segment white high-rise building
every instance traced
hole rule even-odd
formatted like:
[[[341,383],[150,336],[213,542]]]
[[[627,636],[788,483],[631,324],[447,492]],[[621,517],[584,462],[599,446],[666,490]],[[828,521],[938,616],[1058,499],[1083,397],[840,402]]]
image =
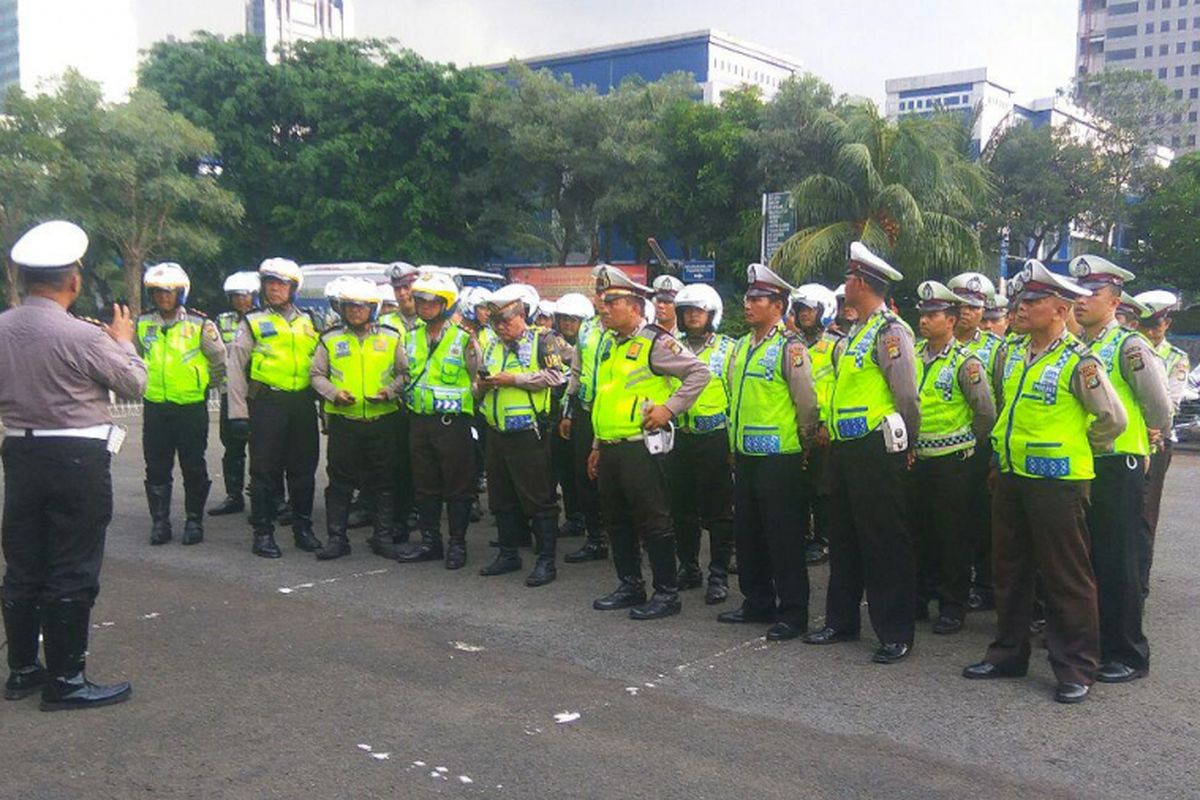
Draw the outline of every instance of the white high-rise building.
[[[280,48],[286,50],[295,41],[313,41],[323,39],[351,39],[354,35],[352,0],[246,0],[246,33],[264,38],[266,58],[272,63],[277,63]]]
[[[136,23],[131,0],[0,0],[0,103],[9,86],[15,84],[32,94],[71,67],[101,84],[105,98],[110,101],[121,101],[135,84],[138,59]]]

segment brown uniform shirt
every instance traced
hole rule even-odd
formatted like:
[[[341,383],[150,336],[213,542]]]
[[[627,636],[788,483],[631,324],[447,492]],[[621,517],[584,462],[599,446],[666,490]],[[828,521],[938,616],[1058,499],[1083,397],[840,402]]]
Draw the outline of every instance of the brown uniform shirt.
[[[1128,420],[1126,412],[1109,379],[1102,363],[1092,354],[1083,357],[1071,380],[1071,392],[1094,418],[1088,429],[1088,436],[1093,452],[1100,454],[1111,452],[1115,440],[1125,430]],[[1031,343],[1026,347],[1025,364],[1030,366],[1054,347],[1067,331],[1063,331],[1047,348],[1035,354]],[[1095,371],[1086,368],[1094,365]]]
[[[127,399],[140,399],[145,391],[147,376],[146,366],[131,343],[117,343],[97,325],[72,317],[56,301],[32,295],[20,306],[0,314],[0,418],[8,428],[45,429],[83,428],[112,422],[109,391]]]
[[[1149,341],[1142,335],[1133,335],[1126,338],[1117,357],[1117,366],[1123,378],[1129,385],[1141,409],[1147,428],[1161,431],[1170,427],[1173,411],[1164,364],[1154,351]],[[1119,323],[1114,319],[1102,328],[1094,338],[1084,338],[1089,347],[1095,341],[1106,337]]]
[[[322,336],[314,352],[309,372],[311,386],[323,399],[333,402],[339,391],[329,378],[330,359],[324,336]],[[406,361],[404,347],[397,338],[394,354],[393,366],[396,377],[383,391],[391,399],[399,398],[407,377]],[[372,324],[357,335],[360,341],[378,329],[377,325]]]

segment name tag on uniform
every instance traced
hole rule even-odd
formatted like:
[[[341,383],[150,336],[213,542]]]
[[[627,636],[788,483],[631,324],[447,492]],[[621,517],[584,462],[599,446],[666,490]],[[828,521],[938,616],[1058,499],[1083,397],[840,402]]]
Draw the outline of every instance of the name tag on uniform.
[[[335,353],[335,357],[341,358],[350,356],[350,347],[349,342],[344,340],[336,342]]]
[[[378,352],[382,352],[386,351],[387,347],[387,340],[380,338],[374,341],[374,349]]]
[[[638,357],[642,348],[642,343],[639,341],[634,341],[629,347],[627,351],[626,358],[629,360],[636,360]]]
[[[149,326],[146,331],[144,339],[147,343],[151,343],[157,340],[158,336],[158,326]]]
[[[273,323],[265,321],[260,324],[260,335],[265,338],[277,335],[277,331],[276,331]]]

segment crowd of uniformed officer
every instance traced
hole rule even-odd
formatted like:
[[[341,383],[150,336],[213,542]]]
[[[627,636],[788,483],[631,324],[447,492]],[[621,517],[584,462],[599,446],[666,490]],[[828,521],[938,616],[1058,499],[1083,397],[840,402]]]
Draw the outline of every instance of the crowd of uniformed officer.
[[[11,339],[41,325],[96,366],[71,378],[76,395],[97,398],[86,414],[59,396],[69,377],[28,384],[0,380],[6,488],[4,618],[10,644],[8,698],[40,691],[48,708],[87,706],[127,698],[129,686],[96,687],[81,674],[87,611],[98,589],[99,553],[112,505],[106,465],[117,433],[99,399],[110,390],[144,397],[143,445],[152,545],[170,542],[172,469],[177,454],[184,483],[184,545],[203,541],[208,387],[220,388],[225,497],[209,514],[242,512],[248,442],[252,553],[279,559],[274,524],[286,513],[296,548],[324,560],[349,555],[354,500],[371,523],[370,550],[401,563],[440,561],[452,571],[467,564],[467,532],[483,485],[497,527],[496,556],[478,571],[492,577],[524,569],[519,548],[531,539],[536,559],[525,585],[542,586],[556,579],[559,537],[587,533],[565,562],[612,559],[618,586],[592,604],[646,621],[679,613],[681,591],[702,587],[707,605],[724,603],[735,571],[742,602],[719,622],[766,625],[766,639],[828,645],[860,639],[864,594],[879,664],[898,662],[911,652],[918,622],[932,618],[933,634],[956,634],[970,609],[997,609],[997,634],[983,660],[962,670],[971,680],[1025,675],[1034,631],[1043,627],[1060,703],[1084,700],[1093,681],[1126,682],[1149,673],[1143,615],[1163,481],[1171,456],[1170,425],[1187,381],[1187,356],[1165,339],[1177,298],[1166,292],[1124,293],[1133,274],[1099,257],[1075,258],[1068,279],[1031,260],[1003,295],[978,272],[919,284],[919,337],[888,302],[901,273],[859,241],[850,245],[842,287],[792,286],[763,264],[748,266],[743,304],[748,332],[737,341],[719,333],[725,308],[713,287],[662,276],[646,287],[611,265],[595,268],[595,299],[573,294],[549,304],[527,285],[462,290],[446,272],[398,263],[389,267],[390,286],[346,277],[326,287],[335,321],[324,326],[295,304],[304,277],[295,262],[275,257],[226,281],[230,309],[213,323],[186,306],[191,283],[179,264],[158,264],[144,273],[151,310],[132,321],[119,309],[104,331],[53,313],[75,299],[86,235],[66,222],[33,229],[12,252],[29,297],[20,312],[0,316],[0,368],[21,370]],[[93,458],[66,520],[39,509],[64,499],[30,482],[60,458]],[[312,529],[320,431],[328,434],[325,542]],[[828,559],[830,573],[822,624],[811,628],[808,566]],[[45,632],[47,668],[38,662],[37,631]],[[702,533],[708,531],[708,571],[701,570]],[[62,542],[49,550],[31,544],[44,535]],[[48,375],[71,371],[48,356]]]

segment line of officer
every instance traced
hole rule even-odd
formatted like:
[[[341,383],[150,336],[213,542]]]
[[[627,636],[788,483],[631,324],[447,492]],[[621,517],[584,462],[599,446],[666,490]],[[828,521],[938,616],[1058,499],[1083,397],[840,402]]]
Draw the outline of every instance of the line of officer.
[[[91,610],[97,595],[106,530],[113,513],[110,455],[118,450],[123,431],[112,424],[109,391],[131,400],[144,395],[148,370],[134,348],[135,329],[127,307],[113,306],[113,322],[103,326],[72,318],[68,311],[82,290],[82,260],[89,244],[85,232],[70,222],[52,220],[27,231],[10,250],[24,298],[21,305],[0,315],[0,417],[6,430],[0,454],[4,469],[2,540],[6,569],[0,595],[10,673],[5,685],[5,699],[17,700],[40,691],[42,710],[87,708],[125,701],[132,691],[128,683],[98,686],[85,678]],[[38,660],[39,633],[45,649],[45,669]]]
[[[579,549],[564,556],[564,562],[573,563],[607,559],[609,554],[597,485],[587,467],[594,437],[592,411],[596,390],[596,376],[605,339],[611,335],[605,328],[602,316],[595,315],[584,320],[580,326],[571,363],[567,389],[564,399],[563,418],[559,426],[559,435],[571,442],[575,476],[575,487],[581,509],[584,515],[587,539]],[[602,263],[593,270],[593,279],[609,268]],[[602,295],[597,289],[595,307],[604,308]]]
[[[805,642],[822,645],[858,639],[860,630],[860,602],[865,589],[871,622],[880,643],[872,661],[888,664],[907,657],[914,639],[915,565],[905,494],[905,473],[913,458],[909,438],[920,429],[920,410],[917,395],[912,335],[908,327],[888,311],[885,299],[890,284],[902,279],[902,274],[858,241],[851,245],[845,285],[846,304],[858,317],[840,359],[831,404],[832,476],[830,572],[824,628],[805,636]]]
[[[228,391],[227,380],[223,376],[220,386],[219,436],[224,449],[222,460],[222,471],[226,495],[223,501],[207,510],[210,516],[219,516],[242,512],[246,507],[243,493],[245,482],[247,439],[231,435],[228,412]],[[240,271],[226,278],[223,287],[230,309],[218,315],[216,323],[226,349],[233,342],[238,327],[247,314],[256,308],[260,284],[258,273],[253,271]]]
[[[985,304],[980,323],[980,329],[990,332],[1004,340],[1007,336],[1010,320],[1010,312],[1012,304],[1009,297],[1002,292],[996,290],[985,298]]]
[[[1180,306],[1178,297],[1167,290],[1152,290],[1138,294],[1135,299],[1146,309],[1139,321],[1139,330],[1150,342],[1164,365],[1173,415],[1178,415],[1183,396],[1187,388],[1190,369],[1190,362],[1187,353],[1169,342],[1166,337],[1171,325],[1171,312]],[[1144,597],[1149,594],[1149,576],[1165,478],[1171,462],[1176,437],[1173,426],[1158,445],[1152,448],[1143,509],[1143,533],[1140,540],[1143,550],[1140,559],[1142,563],[1142,589]]]
[[[803,468],[805,443],[813,440],[820,417],[807,344],[783,326],[793,288],[762,263],[747,267],[747,288],[743,303],[749,332],[738,340],[729,371],[731,447],[735,455],[735,514],[739,588],[744,598],[740,608],[718,615],[718,621],[730,623],[773,623],[766,635],[768,640],[792,640],[808,630],[809,588],[802,517],[803,485],[796,485]]]
[[[825,320],[833,321],[838,300],[832,291],[818,284],[804,284],[792,294],[792,315],[796,330],[803,339],[809,351],[821,426],[828,425],[837,364],[845,345],[846,337],[831,326],[826,327]],[[829,506],[831,490],[828,437],[823,435],[814,438],[809,444],[802,475],[804,490],[801,496],[801,518],[806,537],[806,562],[811,565],[823,563],[828,559],[830,529]]]
[[[993,394],[980,357],[955,339],[960,312],[967,307],[982,309],[983,299],[959,294],[935,281],[925,281],[918,287],[921,341],[916,346],[918,388],[922,419],[915,441],[916,460],[912,468],[909,508],[918,559],[917,619],[928,618],[928,601],[938,601],[938,617],[931,630],[936,634],[952,634],[962,629],[968,602],[973,538],[970,519],[972,473],[966,468],[981,440],[989,438],[996,416]]]
[[[1114,317],[1125,283],[1133,279],[1134,274],[1100,257],[1082,256],[1072,260],[1069,267],[1078,284],[1092,293],[1076,299],[1075,316],[1083,328],[1083,340],[1103,365],[1128,417],[1127,429],[1115,440],[1112,451],[1096,458],[1088,520],[1092,543],[1091,554],[1097,584],[1100,620],[1101,667],[1096,674],[1097,681],[1116,683],[1133,680],[1148,674],[1150,650],[1143,628],[1144,598],[1142,583],[1147,549],[1142,518],[1147,464],[1152,444],[1159,445],[1171,423],[1172,410],[1164,366],[1145,337],[1121,327]]]
[[[185,307],[190,290],[190,279],[177,263],[164,263],[148,267],[142,279],[155,310],[140,315],[136,323],[137,350],[147,364],[148,378],[143,404],[143,452],[145,463],[145,489],[152,522],[150,545],[163,545],[173,538],[170,520],[173,464],[177,454],[184,484],[186,521],[181,543],[190,546],[202,542],[204,508],[211,487],[206,462],[209,423],[207,397],[211,382],[221,383],[224,378],[226,349],[216,325],[198,312]]]
[[[355,488],[372,498],[373,538],[389,543],[395,518],[393,487],[395,426],[404,379],[404,352],[399,331],[376,322],[381,301],[378,288],[369,280],[353,279],[340,286],[338,309],[343,323],[321,334],[310,367],[310,384],[323,401],[328,424],[327,474],[329,482],[325,494],[328,540],[315,556],[324,561],[351,553],[347,530],[351,499]]]
[[[662,328],[672,335],[679,338],[680,330],[676,306],[676,295],[686,287],[681,280],[673,276],[664,274],[656,277],[652,283],[655,318],[655,324]]]
[[[518,537],[526,519],[531,519],[537,559],[532,572],[524,580],[528,587],[542,586],[555,580],[558,527],[558,509],[550,453],[551,413],[551,389],[566,383],[560,356],[551,340],[553,334],[527,324],[530,308],[525,299],[533,288],[511,283],[491,294],[489,319],[497,334],[483,351],[479,382],[480,410],[490,430],[486,439],[487,486],[489,506],[497,521],[499,551],[493,562],[479,571],[487,577],[517,571],[523,566],[518,550]]]
[[[1091,293],[1070,279],[1056,274],[1034,259],[1024,265],[1015,323],[1023,336],[1011,339],[1003,370],[1002,404],[992,435],[997,467],[990,478],[994,485],[993,524],[993,561],[998,633],[982,661],[964,668],[963,676],[974,680],[1024,676],[1028,669],[1035,580],[1044,599],[1046,648],[1058,683],[1054,697],[1057,702],[1074,703],[1086,699],[1096,673],[1100,651],[1096,582],[1089,554],[1091,543],[1088,521],[1089,482],[1095,475],[1093,453],[1108,452],[1126,426],[1126,413],[1100,361],[1065,327],[1074,301]]]
[[[595,610],[628,609],[632,619],[655,619],[679,613],[675,539],[666,477],[667,441],[671,422],[689,409],[707,386],[710,374],[706,366],[660,326],[645,322],[645,304],[654,291],[631,280],[622,271],[606,266],[597,276],[597,292],[602,296],[604,321],[611,334],[602,339],[596,375],[596,392],[592,415],[594,442],[588,463],[589,474],[598,480],[600,495],[613,553],[613,559],[620,585],[614,592],[593,602]],[[641,547],[645,548],[651,567],[654,595],[647,601],[641,567]],[[670,378],[680,380],[677,389]]]
[[[421,537],[420,542],[410,542],[399,549],[398,560],[407,563],[445,559],[446,569],[460,569],[467,561],[466,536],[470,521],[471,505],[476,492],[475,447],[471,429],[475,405],[473,390],[481,359],[477,343],[463,327],[452,322],[460,291],[451,277],[441,272],[423,271],[410,287],[421,324],[410,330],[406,342],[406,401],[410,417],[410,456]],[[440,528],[443,503],[447,509],[449,545],[444,549]]]
[[[581,327],[588,320],[595,316],[595,308],[587,297],[579,293],[566,293],[555,303],[554,330],[559,334],[563,369],[568,380],[552,390],[552,418],[559,421],[563,416],[571,368],[576,353]],[[560,538],[584,535],[587,529],[586,517],[580,497],[572,441],[554,432],[551,438],[552,469],[563,498],[564,521],[559,533]]]
[[[736,341],[718,332],[723,317],[723,303],[715,288],[705,284],[691,284],[681,289],[674,297],[674,306],[679,315],[682,341],[686,348],[708,367],[710,375],[707,385],[692,407],[677,418],[677,432],[674,449],[668,459],[668,471],[679,567],[678,584],[680,591],[700,587],[706,580],[699,563],[702,528],[708,530],[710,548],[705,603],[711,605],[723,602],[728,598],[728,576],[734,541],[734,493],[728,429],[730,363],[736,346]]]
[[[265,558],[279,558],[282,554],[274,538],[274,523],[278,506],[278,494],[285,481],[292,506],[294,546],[310,553],[322,546],[311,528],[316,469],[319,457],[319,435],[315,399],[308,374],[319,335],[310,316],[295,306],[294,299],[304,279],[297,263],[285,258],[268,258],[259,268],[264,308],[247,315],[238,328],[233,344],[228,349],[228,390],[230,425],[236,435],[250,437],[252,553]]]

